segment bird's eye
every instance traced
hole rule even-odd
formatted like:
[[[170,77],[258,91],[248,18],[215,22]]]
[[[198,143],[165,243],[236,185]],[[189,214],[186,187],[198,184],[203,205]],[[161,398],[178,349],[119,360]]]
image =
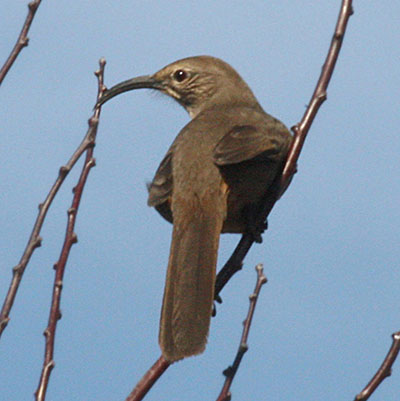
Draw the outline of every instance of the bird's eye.
[[[176,71],[175,71],[173,75],[174,80],[178,82],[182,82],[183,81],[187,78],[187,74],[185,70],[180,69]]]

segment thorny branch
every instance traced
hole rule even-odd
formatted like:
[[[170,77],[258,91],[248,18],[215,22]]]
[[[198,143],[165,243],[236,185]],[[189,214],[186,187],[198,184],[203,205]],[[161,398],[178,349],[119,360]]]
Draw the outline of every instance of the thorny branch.
[[[44,332],[45,338],[45,351],[43,367],[38,387],[35,393],[36,401],[44,401],[45,399],[51,372],[55,364],[53,358],[56,329],[58,320],[61,318],[60,305],[64,274],[66,265],[72,245],[77,242],[77,237],[74,231],[75,223],[83,191],[88,175],[91,169],[95,164],[93,153],[101,108],[96,108],[88,123],[89,127],[86,135],[84,141],[87,140],[87,145],[85,146],[86,154],[85,160],[77,186],[73,190],[74,194],[71,206],[68,210],[68,218],[66,232],[64,242],[59,259],[54,266],[55,272],[52,300],[47,328]],[[103,82],[105,59],[99,61],[100,68],[95,73],[98,79],[98,88],[97,101],[105,89]]]
[[[236,373],[239,368],[242,359],[245,353],[248,349],[248,337],[252,320],[259,295],[262,287],[267,281],[267,280],[263,272],[263,267],[261,263],[256,266],[257,280],[253,294],[249,297],[250,303],[248,313],[243,325],[243,330],[242,335],[236,356],[232,365],[230,366],[223,372],[226,377],[223,387],[220,394],[217,399],[217,401],[230,401],[231,397],[230,388]]]
[[[27,35],[36,12],[42,0],[34,0],[28,4],[28,14],[16,43],[4,65],[3,66],[0,71],[0,86],[4,79],[13,64],[21,51],[24,47],[28,46],[29,39]]]

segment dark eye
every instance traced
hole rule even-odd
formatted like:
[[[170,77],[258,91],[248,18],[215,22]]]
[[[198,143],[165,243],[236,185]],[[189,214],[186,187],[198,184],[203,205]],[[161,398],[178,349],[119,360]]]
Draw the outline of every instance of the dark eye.
[[[187,78],[187,74],[185,70],[180,69],[176,71],[175,71],[173,75],[174,80],[178,81],[176,82],[181,82],[185,80]]]

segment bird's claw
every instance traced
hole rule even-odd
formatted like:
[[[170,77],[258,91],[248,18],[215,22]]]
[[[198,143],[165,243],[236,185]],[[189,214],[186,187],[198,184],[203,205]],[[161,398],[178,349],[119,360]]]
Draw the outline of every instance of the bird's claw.
[[[250,228],[249,233],[253,238],[254,242],[258,243],[262,243],[263,242],[262,235],[268,228],[268,223],[267,221],[252,225]]]

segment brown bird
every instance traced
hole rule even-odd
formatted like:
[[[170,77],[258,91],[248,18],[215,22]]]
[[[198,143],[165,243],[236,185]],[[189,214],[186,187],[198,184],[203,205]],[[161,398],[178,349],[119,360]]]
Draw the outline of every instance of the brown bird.
[[[164,358],[171,362],[203,352],[207,341],[213,304],[217,257],[220,232],[237,233],[252,232],[256,237],[260,237],[260,225],[255,226],[255,218],[262,198],[272,187],[283,167],[291,140],[291,134],[281,122],[264,112],[250,89],[235,70],[222,60],[207,55],[182,59],[168,65],[152,75],[134,78],[123,82],[106,91],[98,105],[125,91],[142,88],[156,89],[172,97],[186,109],[192,119],[179,133],[161,163],[149,187],[148,204],[154,207],[167,220],[174,225],[161,315],[159,341]]]

